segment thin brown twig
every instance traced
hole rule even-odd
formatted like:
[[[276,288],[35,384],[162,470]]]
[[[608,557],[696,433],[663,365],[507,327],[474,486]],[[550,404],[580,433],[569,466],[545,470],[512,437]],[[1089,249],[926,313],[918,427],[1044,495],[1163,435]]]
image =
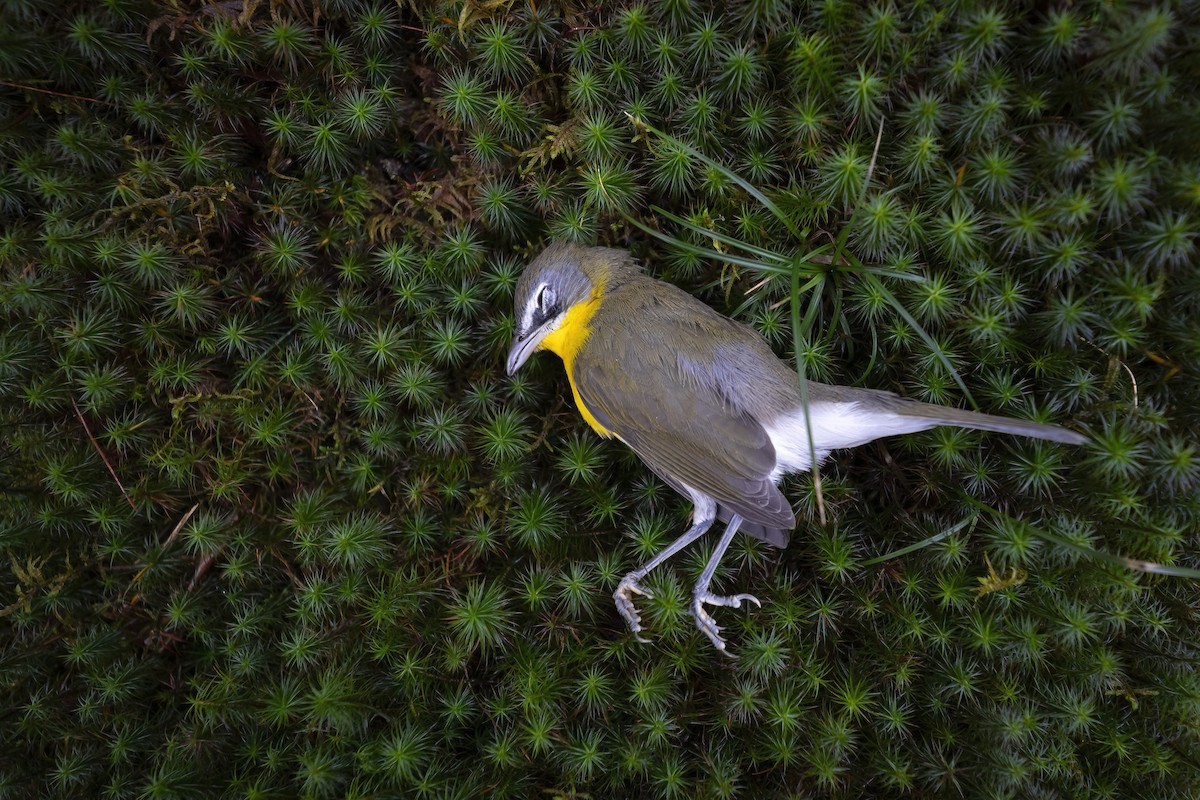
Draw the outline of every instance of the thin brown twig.
[[[164,550],[172,543],[186,523],[199,507],[200,503],[195,503],[185,514],[179,521],[163,543],[161,548]],[[148,564],[141,567],[131,580],[129,586],[131,588],[139,583],[142,577],[150,567]],[[130,602],[132,603],[137,601],[137,594]]]
[[[866,184],[869,184],[875,168],[878,154],[880,148],[885,119],[881,117],[876,139],[866,175]]]
[[[192,591],[216,561],[221,551],[219,550],[204,557],[197,565],[193,576],[187,586],[187,591]]]
[[[64,93],[51,90],[42,89],[32,86],[4,81],[0,81],[0,85],[66,98],[112,106],[116,104],[103,100]]]
[[[820,473],[818,466],[814,465],[812,472],[813,476],[819,522],[823,526],[827,525],[827,520]]]
[[[196,503],[189,509],[176,525],[162,545],[162,549],[166,550],[175,539],[186,523],[197,510],[200,504]]]
[[[136,505],[126,490],[105,453],[92,433],[90,427],[73,399],[72,400],[72,405],[91,443],[101,458],[113,479],[118,486],[122,494],[132,508],[136,510]]]

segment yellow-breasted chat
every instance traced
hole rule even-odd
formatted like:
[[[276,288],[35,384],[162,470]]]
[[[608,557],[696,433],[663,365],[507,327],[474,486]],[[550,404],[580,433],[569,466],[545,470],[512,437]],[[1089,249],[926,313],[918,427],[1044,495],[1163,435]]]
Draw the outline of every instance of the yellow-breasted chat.
[[[691,611],[700,630],[722,651],[726,646],[715,620],[704,606],[739,607],[742,602],[760,602],[750,594],[719,596],[708,588],[722,556],[739,529],[782,548],[797,520],[777,484],[783,475],[808,470],[835,449],[858,446],[878,438],[948,425],[1022,435],[1072,444],[1087,442],[1085,436],[1058,426],[921,403],[888,392],[808,382],[803,396],[796,372],[777,357],[756,330],[725,317],[673,285],[646,276],[626,250],[555,243],[546,248],[523,272],[515,293],[516,332],[506,365],[511,375],[537,350],[547,349],[562,357],[579,412],[597,433],[623,441],[661,478],[693,502],[692,527],[655,557],[623,578],[614,594],[618,610],[638,637],[642,628],[632,595],[651,596],[640,581],[653,569],[703,535],[717,519],[726,521],[725,530],[694,588]]]

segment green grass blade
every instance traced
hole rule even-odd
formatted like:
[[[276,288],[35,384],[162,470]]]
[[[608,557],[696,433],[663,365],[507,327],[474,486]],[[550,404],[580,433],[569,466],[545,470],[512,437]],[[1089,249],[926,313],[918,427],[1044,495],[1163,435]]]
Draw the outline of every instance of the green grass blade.
[[[800,299],[804,293],[824,284],[825,272],[814,275],[802,288],[800,284],[801,270],[795,269],[792,273],[791,298],[791,307],[793,350],[799,382],[801,401],[804,417],[814,483],[817,488],[818,510],[823,525],[824,519],[823,503],[819,489],[820,479],[818,460],[816,456],[812,426],[809,410],[809,396],[806,375],[806,365],[801,355],[801,333],[811,327],[815,312],[815,302],[820,296],[820,291],[814,292],[803,325],[800,314]]]
[[[765,260],[776,260],[784,263],[789,260],[787,256],[744,242],[736,238],[711,229],[690,221],[659,206],[654,205],[649,208],[652,212],[702,236],[710,238],[732,247],[736,247]]]
[[[1116,555],[1107,551],[1082,545],[1025,521],[1015,518],[960,491],[961,496],[974,507],[998,519],[1024,526],[1046,541],[1074,551],[1090,559],[1103,562],[1134,571],[1200,580],[1200,569],[1176,566]]]
[[[895,559],[930,546],[956,533],[969,525],[973,528],[978,520],[978,515],[974,515],[925,539],[898,549],[862,562],[863,568]]]
[[[973,407],[979,408],[959,373],[929,333],[923,328],[900,302],[873,273],[864,274],[864,280],[868,281],[875,290],[881,293],[896,312],[913,328],[932,351],[939,361],[947,368],[954,380]]]
[[[798,241],[802,241],[807,237],[784,212],[762,192],[736,173],[688,144],[627,113],[626,115],[636,127],[653,133],[661,138],[674,144],[689,154],[721,173],[726,178],[739,186],[756,199],[776,217]]]
[[[772,258],[779,260],[779,266],[725,252],[719,251],[679,239],[649,226],[628,214],[623,213],[624,219],[631,225],[661,241],[689,253],[737,265],[755,272],[776,275],[787,275],[791,273],[791,265],[797,262],[795,258],[788,258],[772,253]],[[702,235],[707,235],[706,229],[676,218],[672,220]],[[825,246],[809,252],[804,258],[824,252]],[[729,239],[730,246],[742,246],[736,239]],[[668,219],[674,215],[666,214]]]

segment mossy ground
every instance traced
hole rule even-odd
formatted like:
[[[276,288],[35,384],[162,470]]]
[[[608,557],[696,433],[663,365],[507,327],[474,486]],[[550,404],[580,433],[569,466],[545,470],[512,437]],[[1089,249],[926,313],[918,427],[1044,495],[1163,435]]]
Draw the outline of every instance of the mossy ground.
[[[726,3],[265,3],[3,0],[0,28],[0,797],[208,797],[1191,797],[1200,786],[1197,582],[1124,567],[1097,552],[1181,568],[1198,565],[1200,346],[1199,24],[1194,4],[761,1]],[[922,399],[1063,422],[1094,436],[1082,449],[948,429],[867,445],[785,485],[803,521],[786,552],[737,541],[717,583],[762,597],[763,610],[719,612],[738,660],[720,658],[689,622],[688,587],[707,556],[700,547],[649,580],[657,597],[642,604],[652,645],[633,642],[609,601],[617,579],[683,530],[688,508],[618,444],[597,440],[576,415],[558,362],[541,355],[514,379],[504,376],[513,287],[524,262],[549,236],[632,248],[658,274],[755,326],[812,378],[892,389]]]

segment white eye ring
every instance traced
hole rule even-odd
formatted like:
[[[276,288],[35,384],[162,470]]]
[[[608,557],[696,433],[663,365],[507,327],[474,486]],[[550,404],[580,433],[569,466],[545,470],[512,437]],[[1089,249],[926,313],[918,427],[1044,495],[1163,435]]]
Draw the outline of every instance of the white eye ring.
[[[537,306],[544,311],[549,309],[553,305],[555,298],[554,289],[543,283],[539,289],[536,301]]]

